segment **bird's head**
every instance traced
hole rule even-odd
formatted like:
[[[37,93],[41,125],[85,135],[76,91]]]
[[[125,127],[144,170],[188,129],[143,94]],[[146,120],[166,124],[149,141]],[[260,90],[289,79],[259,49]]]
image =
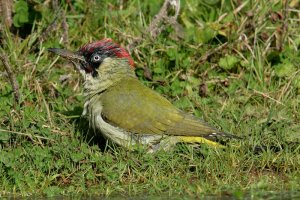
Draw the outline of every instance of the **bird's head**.
[[[134,71],[134,62],[130,55],[126,50],[116,43],[109,39],[105,38],[105,39],[91,43],[85,45],[77,51],[75,52],[64,49],[53,48],[47,49],[51,52],[58,54],[58,55],[71,61],[80,72],[83,76],[85,81],[84,88],[85,90],[94,92],[103,90],[110,86],[114,83],[123,78],[127,76],[135,76]]]

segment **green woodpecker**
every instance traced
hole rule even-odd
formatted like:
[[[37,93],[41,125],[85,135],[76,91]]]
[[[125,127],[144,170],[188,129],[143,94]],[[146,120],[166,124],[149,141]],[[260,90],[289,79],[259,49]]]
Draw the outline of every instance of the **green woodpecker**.
[[[85,101],[83,114],[87,116],[91,127],[96,130],[100,131],[106,139],[110,140],[121,146],[131,149],[140,146],[146,148],[148,152],[153,152],[159,149],[168,149],[177,143],[205,143],[215,146],[223,146],[214,141],[219,137],[235,138],[235,136],[224,133],[209,125],[197,117],[188,114],[180,110],[173,105],[165,98],[141,83],[135,75],[134,66],[134,62],[128,52],[110,39],[103,39],[103,40],[91,43],[84,46],[77,52],[62,49],[52,48],[48,50],[57,54],[69,60],[74,64],[76,69],[83,75],[84,81],[83,87],[84,91]]]

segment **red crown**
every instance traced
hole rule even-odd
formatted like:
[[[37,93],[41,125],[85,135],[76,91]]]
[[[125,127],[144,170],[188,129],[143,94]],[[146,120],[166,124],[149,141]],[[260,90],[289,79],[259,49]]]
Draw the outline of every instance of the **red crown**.
[[[134,62],[129,53],[122,47],[118,44],[113,41],[112,39],[108,38],[107,38],[102,39],[102,40],[87,44],[83,46],[80,50],[81,53],[87,52],[91,53],[95,51],[96,50],[98,50],[106,52],[110,52],[119,58],[125,58],[127,59],[129,64],[134,68]]]

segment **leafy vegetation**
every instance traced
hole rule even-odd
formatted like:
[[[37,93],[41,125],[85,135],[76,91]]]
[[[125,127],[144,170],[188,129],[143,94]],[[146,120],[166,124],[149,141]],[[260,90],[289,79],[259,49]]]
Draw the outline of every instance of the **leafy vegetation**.
[[[51,196],[58,195],[118,195],[187,195],[191,196],[208,195],[228,195],[243,199],[247,195],[276,194],[284,191],[292,195],[299,193],[300,183],[300,124],[300,72],[299,1],[290,1],[287,10],[284,1],[272,0],[235,1],[223,0],[181,0],[181,11],[176,25],[167,27],[154,41],[144,31],[160,8],[164,1],[83,1],[79,0],[64,1],[60,4],[38,1],[16,1],[14,7],[14,26],[11,30],[5,29],[0,33],[1,39],[0,53],[6,55],[18,81],[21,96],[19,104],[14,102],[13,90],[4,69],[0,74],[0,196],[19,195],[25,196],[35,194]],[[138,152],[129,152],[105,141],[88,129],[88,123],[81,116],[83,101],[80,76],[67,61],[55,57],[47,52],[48,47],[58,47],[76,50],[86,43],[104,38],[109,37],[126,47],[136,38],[142,38],[141,42],[130,52],[136,63],[136,73],[142,82],[168,98],[179,108],[203,118],[211,124],[225,131],[241,136],[242,140],[228,145],[227,149],[215,149],[205,146],[194,148],[179,144],[173,152],[159,152],[155,154],[145,154],[142,150]]]

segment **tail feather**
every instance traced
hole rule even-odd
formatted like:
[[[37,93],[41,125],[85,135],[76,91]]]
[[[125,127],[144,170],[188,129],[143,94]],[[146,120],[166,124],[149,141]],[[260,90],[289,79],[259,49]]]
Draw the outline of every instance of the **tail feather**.
[[[216,142],[209,140],[203,137],[191,136],[176,136],[179,137],[180,142],[187,143],[198,143],[209,144],[207,145],[217,147],[221,148],[224,148],[225,146]]]

